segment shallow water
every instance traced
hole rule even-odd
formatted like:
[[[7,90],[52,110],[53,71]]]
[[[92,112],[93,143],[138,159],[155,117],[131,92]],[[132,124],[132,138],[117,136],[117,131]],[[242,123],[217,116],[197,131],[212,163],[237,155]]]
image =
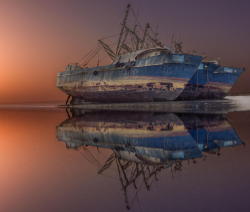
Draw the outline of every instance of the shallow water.
[[[129,210],[134,211],[249,211],[250,205],[249,199],[250,191],[250,112],[236,112],[225,115],[188,115],[184,114],[115,112],[116,113],[73,111],[69,118],[65,110],[21,110],[16,108],[11,110],[7,109],[0,109],[0,211],[125,211]]]

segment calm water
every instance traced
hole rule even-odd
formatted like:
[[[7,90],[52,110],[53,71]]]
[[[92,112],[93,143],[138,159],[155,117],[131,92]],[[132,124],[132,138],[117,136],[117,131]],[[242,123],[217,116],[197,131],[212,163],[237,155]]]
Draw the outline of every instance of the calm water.
[[[0,211],[8,212],[25,211],[125,211],[129,210],[134,211],[250,211],[250,112],[239,112],[231,113],[225,116],[219,115],[214,116],[155,113],[88,113],[81,111],[73,111],[70,117],[62,110],[35,110],[1,109],[0,117]]]

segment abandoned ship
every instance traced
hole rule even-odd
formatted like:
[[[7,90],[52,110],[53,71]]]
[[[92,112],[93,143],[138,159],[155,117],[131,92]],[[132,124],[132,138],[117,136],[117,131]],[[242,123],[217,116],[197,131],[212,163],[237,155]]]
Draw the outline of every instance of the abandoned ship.
[[[96,67],[88,68],[87,63],[81,64],[77,63],[68,65],[65,71],[57,74],[57,87],[69,96],[66,103],[71,99],[70,104],[80,104],[84,102],[145,102],[196,99],[220,99],[226,96],[235,82],[239,77],[244,69],[224,67],[212,62],[203,62],[203,56],[183,53],[181,44],[175,41],[174,48],[169,48],[165,46],[158,40],[157,35],[147,23],[142,33],[137,30],[138,26],[129,27],[127,23],[131,7],[129,4],[126,10],[118,40],[114,51],[103,39],[98,40],[98,45],[103,49],[112,61],[110,65],[99,66],[99,60]],[[98,50],[94,50],[87,55],[96,56]]]
[[[182,92],[187,84],[195,73],[202,60],[202,56],[179,53],[174,53],[149,33],[150,25],[146,25],[142,38],[137,34],[135,29],[131,30],[126,24],[131,5],[128,5],[116,49],[114,52],[105,42],[99,39],[99,44],[101,45],[112,60],[112,64],[104,66],[98,66],[91,68],[87,68],[77,64],[68,65],[65,71],[57,74],[57,87],[68,95],[72,97],[71,103],[76,104],[82,101],[101,102],[133,102],[162,101],[175,100]],[[129,47],[126,43],[129,34],[135,38],[134,45]]]

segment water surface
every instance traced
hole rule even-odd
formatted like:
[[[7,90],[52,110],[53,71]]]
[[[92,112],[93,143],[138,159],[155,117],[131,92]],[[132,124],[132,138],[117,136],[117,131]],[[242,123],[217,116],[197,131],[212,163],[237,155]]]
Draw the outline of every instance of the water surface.
[[[151,113],[90,113],[74,111],[70,118],[64,110],[37,110],[1,109],[0,114],[0,211],[125,211],[129,210],[134,211],[249,211],[250,180],[250,151],[249,147],[250,139],[250,112],[237,112],[221,116],[189,116],[181,114]],[[138,177],[134,181],[127,185],[123,173],[124,169],[129,179],[132,179],[131,174],[137,171]]]

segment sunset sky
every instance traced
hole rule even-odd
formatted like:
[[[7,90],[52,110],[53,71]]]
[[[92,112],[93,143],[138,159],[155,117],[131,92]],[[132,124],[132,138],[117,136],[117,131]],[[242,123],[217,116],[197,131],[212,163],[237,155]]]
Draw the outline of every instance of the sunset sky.
[[[220,58],[222,65],[245,67],[247,70],[234,87],[233,92],[250,92],[250,11],[250,0],[244,0],[135,0],[131,1],[121,0],[108,0],[102,1],[89,0],[0,0],[0,103],[12,103],[43,102],[63,100],[67,97],[55,87],[56,72],[63,71],[67,63],[76,62],[90,50],[97,46],[97,39],[118,33],[120,28],[120,23],[123,17],[126,4],[130,2],[138,14],[141,23],[150,22],[153,27],[159,26],[160,37],[166,44],[170,43],[172,34],[184,42],[184,50],[189,51],[195,50],[200,53],[205,53],[212,59]]]

